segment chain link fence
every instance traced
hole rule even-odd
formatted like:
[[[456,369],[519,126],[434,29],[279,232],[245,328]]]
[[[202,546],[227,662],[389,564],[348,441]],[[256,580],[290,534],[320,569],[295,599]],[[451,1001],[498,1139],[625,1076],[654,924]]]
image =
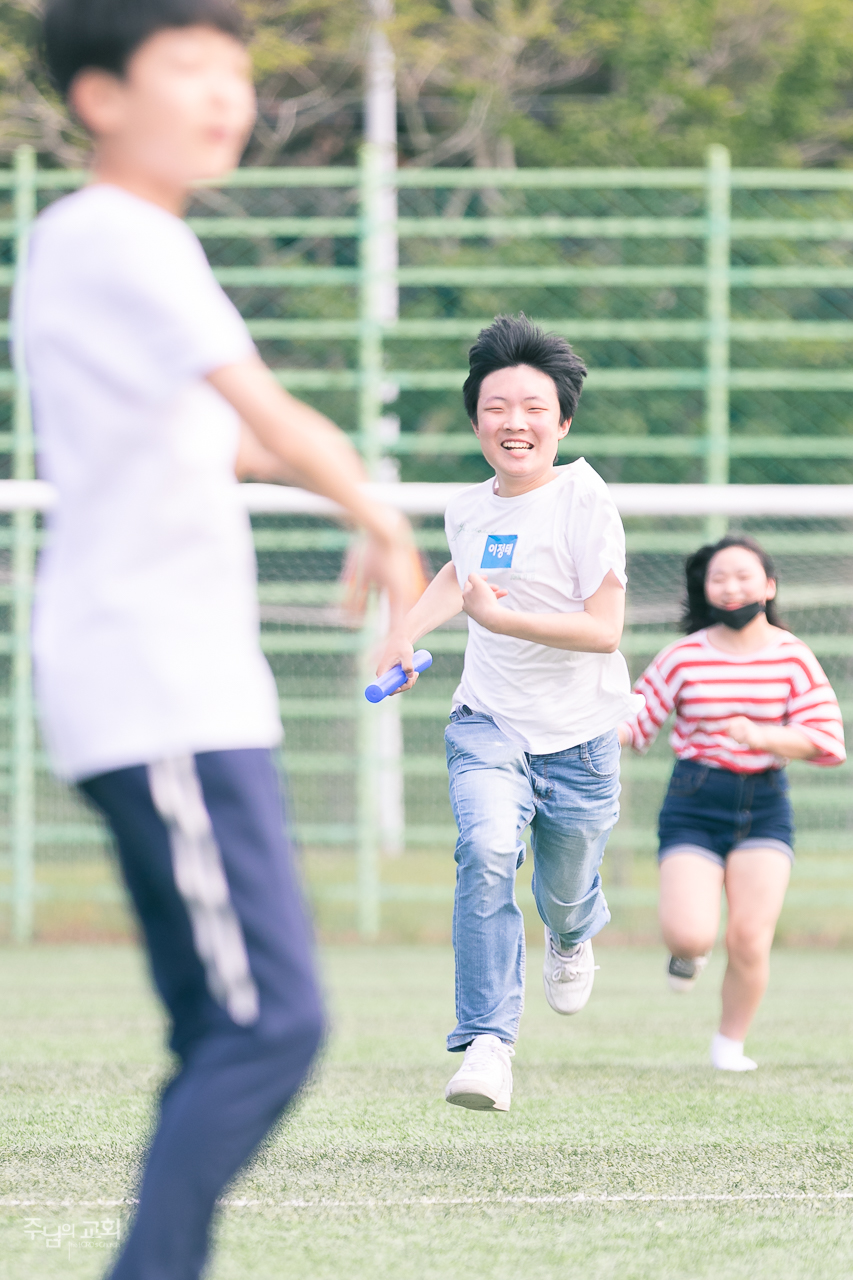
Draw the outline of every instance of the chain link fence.
[[[729,170],[725,151],[713,147],[707,167],[693,170],[402,170],[395,176],[399,219],[387,222],[383,175],[369,149],[358,169],[240,170],[225,187],[198,190],[189,213],[220,279],[247,319],[260,350],[284,384],[352,432],[375,479],[408,482],[478,481],[489,475],[460,403],[467,345],[495,313],[520,311],[571,340],[590,365],[588,384],[562,456],[585,456],[612,483],[853,484],[853,253],[853,172]],[[307,885],[322,933],[427,940],[449,936],[455,834],[446,793],[442,730],[461,667],[465,633],[460,621],[429,638],[435,664],[411,695],[374,709],[360,695],[379,619],[374,606],[357,626],[343,611],[340,574],[349,536],[321,516],[266,513],[254,516],[265,649],[277,677],[286,736],[284,756]],[[32,563],[42,518],[20,511],[0,518],[0,664],[0,928],[22,939],[125,935],[129,924],[99,825],[72,792],[51,779],[33,736],[27,634]],[[760,538],[779,561],[781,609],[790,628],[813,644],[849,713],[853,700],[853,519],[745,514],[730,522]],[[850,771],[791,769],[801,852],[782,935],[841,941],[853,934]],[[628,516],[629,622],[623,647],[635,675],[675,633],[684,555],[728,526],[725,516]],[[623,817],[607,851],[606,880],[615,915],[610,936],[654,937],[654,821],[671,762],[663,738],[645,758],[624,761]],[[14,171],[0,175],[2,288],[8,294],[34,212],[83,180],[80,174],[38,170],[23,150]],[[26,480],[33,466],[24,389],[10,367],[0,372],[0,474]],[[417,541],[434,572],[448,557],[440,514],[416,517]],[[534,922],[527,872],[519,898]],[[389,243],[400,267],[387,270]]]

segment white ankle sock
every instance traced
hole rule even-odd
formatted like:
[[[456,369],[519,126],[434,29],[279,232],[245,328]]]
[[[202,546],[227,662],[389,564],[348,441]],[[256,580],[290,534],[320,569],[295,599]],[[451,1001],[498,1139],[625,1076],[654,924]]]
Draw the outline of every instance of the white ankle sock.
[[[717,1032],[712,1040],[711,1049],[711,1057],[712,1065],[717,1069],[740,1072],[753,1070],[757,1068],[757,1063],[744,1055],[744,1043],[729,1038]]]

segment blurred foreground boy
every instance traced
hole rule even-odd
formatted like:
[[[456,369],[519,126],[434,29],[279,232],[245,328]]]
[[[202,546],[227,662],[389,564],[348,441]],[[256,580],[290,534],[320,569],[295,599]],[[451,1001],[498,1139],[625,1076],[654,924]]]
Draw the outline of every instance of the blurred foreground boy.
[[[464,1061],[446,1088],[446,1101],[472,1109],[508,1111],[512,1097],[511,1055],[523,1010],[525,965],[523,916],[514,896],[516,874],[526,854],[521,835],[529,824],[534,858],[533,896],[545,927],[544,988],[550,1006],[561,1015],[576,1014],[589,1000],[594,978],[592,939],[610,919],[598,869],[618,814],[620,718],[642,704],[631,692],[626,662],[618,650],[625,610],[625,542],[620,517],[605,484],[584,459],[556,467],[558,443],[568,433],[587,369],[563,338],[543,332],[524,317],[499,316],[469,350],[470,372],[463,389],[465,408],[494,477],[455,496],[446,509],[446,532],[452,556],[385,646],[380,672],[398,662],[411,669],[413,645],[419,638],[464,609],[469,621],[463,673],[445,735],[453,812],[459,830],[453,932],[456,967],[457,1024],[446,1042],[451,1053],[465,1051]]]
[[[149,952],[155,982],[172,1018],[171,1044],[182,1064],[164,1094],[134,1223],[113,1280],[196,1280],[204,1265],[215,1198],[257,1147],[302,1083],[321,1036],[322,1022],[307,925],[294,881],[271,750],[281,738],[275,683],[260,650],[251,531],[236,490],[235,464],[255,473],[285,475],[339,503],[371,536],[370,560],[397,610],[410,604],[413,572],[405,521],[363,497],[360,462],[336,427],[282,391],[258,357],[243,321],[212,276],[199,242],[180,219],[191,184],[224,176],[238,160],[254,120],[255,104],[240,14],[228,0],[51,0],[45,15],[44,44],[51,75],[94,141],[94,182],[44,212],[35,228],[15,322],[32,389],[41,473],[60,495],[38,577],[34,638],[37,696],[44,738],[57,773],[76,782],[109,822]]]

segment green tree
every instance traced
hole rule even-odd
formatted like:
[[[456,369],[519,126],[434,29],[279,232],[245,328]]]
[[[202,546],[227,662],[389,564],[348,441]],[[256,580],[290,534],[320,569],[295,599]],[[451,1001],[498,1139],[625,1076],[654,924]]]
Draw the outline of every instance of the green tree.
[[[40,66],[37,50],[38,45],[40,5],[33,0],[0,0],[0,149],[7,154],[23,141],[36,146],[43,156],[61,164],[78,163],[82,153],[83,141],[48,82]]]
[[[529,0],[396,0],[394,17],[384,24],[397,56],[401,162],[422,164],[696,164],[710,141],[726,142],[739,164],[846,165],[853,163],[853,6],[846,0]],[[353,158],[361,133],[361,85],[370,10],[368,0],[245,0],[255,27],[253,51],[261,111],[246,163],[342,163]],[[36,53],[39,0],[0,0],[0,146],[8,152],[19,140],[31,141],[56,164],[80,162],[86,141],[68,118],[41,70]]]
[[[608,78],[604,93],[565,95],[545,120],[534,111],[515,110],[508,121],[508,130],[525,164],[696,164],[710,141],[728,144],[737,165],[848,165],[853,163],[853,9],[847,0],[644,0],[611,0],[610,5],[595,5],[600,16],[609,11],[610,34],[600,47],[600,71]]]

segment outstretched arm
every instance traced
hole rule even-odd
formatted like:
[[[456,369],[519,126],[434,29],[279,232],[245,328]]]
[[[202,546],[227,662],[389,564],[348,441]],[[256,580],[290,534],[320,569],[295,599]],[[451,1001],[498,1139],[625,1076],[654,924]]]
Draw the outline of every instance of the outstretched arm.
[[[282,389],[259,357],[252,357],[208,374],[208,381],[235,408],[259,447],[252,449],[252,440],[242,442],[246,473],[288,480],[334,501],[369,534],[376,547],[371,560],[381,585],[388,589],[393,619],[401,617],[416,596],[416,560],[412,553],[409,523],[399,513],[369,498],[362,488],[367,479],[359,456],[345,436],[329,420]],[[281,475],[276,477],[274,460],[281,464]]]
[[[238,480],[289,485],[296,485],[300,482],[296,473],[283,462],[281,458],[262,445],[252,430],[245,422],[241,422],[239,443],[234,469]]]
[[[368,498],[359,488],[367,479],[359,456],[344,434],[322,415],[282,389],[259,357],[252,358],[221,368],[208,375],[208,380],[234,407],[265,453],[255,452],[254,464],[265,456],[278,459],[288,477],[292,476],[301,486],[336,502],[370,533],[380,537],[396,536],[406,524],[398,514]]]

